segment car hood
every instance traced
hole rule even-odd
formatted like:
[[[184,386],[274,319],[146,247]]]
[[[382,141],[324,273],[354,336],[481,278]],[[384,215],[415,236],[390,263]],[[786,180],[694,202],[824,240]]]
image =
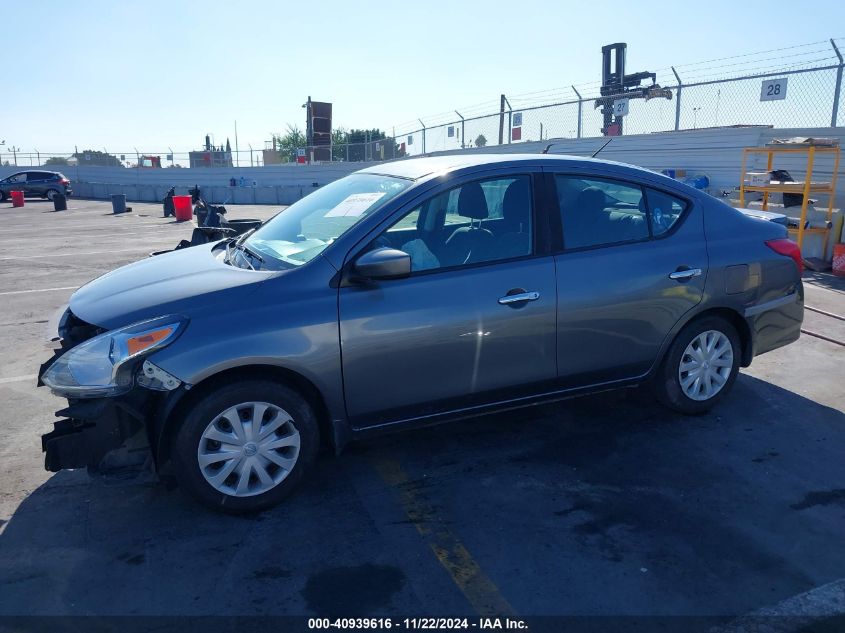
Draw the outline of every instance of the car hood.
[[[244,269],[227,265],[212,252],[213,246],[207,244],[178,250],[145,259],[114,270],[84,285],[72,295],[69,306],[74,315],[91,324],[107,329],[123,326],[133,322],[166,314],[181,314],[187,316],[239,298],[233,294],[244,295],[254,290],[258,283],[268,278],[272,273]]]

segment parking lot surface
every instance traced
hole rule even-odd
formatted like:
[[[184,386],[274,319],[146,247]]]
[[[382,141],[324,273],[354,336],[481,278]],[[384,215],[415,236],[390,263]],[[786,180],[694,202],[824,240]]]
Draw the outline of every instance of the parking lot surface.
[[[710,414],[692,418],[669,413],[634,391],[614,392],[355,443],[340,456],[322,455],[310,480],[283,505],[255,517],[224,516],[204,510],[180,493],[153,481],[105,482],[79,472],[46,473],[39,443],[63,402],[35,385],[37,368],[49,355],[42,345],[47,321],[78,286],[103,273],[190,237],[191,226],[161,217],[161,205],[133,204],[133,212],[115,217],[107,203],[71,199],[68,212],[54,213],[50,203],[29,200],[23,209],[0,208],[0,426],[0,616],[28,614],[397,615],[519,614],[524,615],[708,615],[730,620],[845,579],[845,346],[813,336],[756,359],[740,376],[731,395]],[[845,290],[830,276],[807,277],[807,305],[845,315]],[[834,340],[845,341],[845,322],[809,311],[805,326]],[[230,207],[230,217],[270,217],[278,207]]]

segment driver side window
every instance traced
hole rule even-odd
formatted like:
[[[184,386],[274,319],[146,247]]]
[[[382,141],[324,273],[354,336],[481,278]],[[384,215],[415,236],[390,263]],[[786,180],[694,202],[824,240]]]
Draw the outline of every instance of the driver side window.
[[[409,212],[373,241],[371,248],[388,247],[402,250],[411,256],[412,272],[506,260],[530,255],[533,251],[533,222],[531,178],[526,174],[469,182],[436,195]]]

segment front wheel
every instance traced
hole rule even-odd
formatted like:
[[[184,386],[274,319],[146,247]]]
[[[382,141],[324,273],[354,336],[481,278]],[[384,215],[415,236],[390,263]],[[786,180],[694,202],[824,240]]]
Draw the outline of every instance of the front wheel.
[[[741,353],[741,345],[736,329],[726,320],[720,317],[706,317],[694,321],[681,330],[669,349],[655,381],[656,396],[661,403],[670,408],[684,414],[701,414],[709,410],[729,392],[737,376]]]
[[[173,465],[179,485],[200,502],[212,508],[238,513],[259,511],[277,504],[299,484],[316,457],[319,441],[318,426],[314,412],[305,399],[288,387],[268,381],[251,380],[230,385],[209,393],[193,406],[173,440]]]

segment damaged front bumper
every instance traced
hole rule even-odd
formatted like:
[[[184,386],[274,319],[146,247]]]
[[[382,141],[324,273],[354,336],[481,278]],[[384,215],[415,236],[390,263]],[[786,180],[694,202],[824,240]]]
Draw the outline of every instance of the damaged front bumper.
[[[154,363],[149,357],[180,335],[188,321],[179,315],[168,315],[138,322],[108,331],[81,319],[66,307],[56,323],[56,335],[50,339],[53,355],[39,370],[38,386],[47,386],[57,395],[67,399],[69,405],[56,413],[60,420],[55,423],[53,431],[41,437],[46,469],[53,472],[84,467],[101,472],[141,465],[149,461],[156,451],[152,439],[158,437],[165,403],[178,401],[178,395],[190,387]]]
[[[45,468],[54,473],[64,469],[86,468],[94,472],[117,470],[144,465],[151,455],[145,415],[124,399],[70,400],[67,407],[56,412],[61,419],[54,424],[54,430],[42,436],[42,449],[45,454]]]
[[[149,361],[145,361],[135,370],[134,387],[122,396],[87,399],[67,398],[68,406],[57,411],[55,415],[61,419],[54,423],[54,430],[42,436],[42,450],[45,454],[45,469],[52,472],[68,469],[86,468],[92,473],[109,474],[134,470],[148,465],[155,466],[157,449],[155,438],[159,436],[166,412],[184,393],[187,387]],[[55,358],[44,364],[42,372]],[[39,386],[43,385],[39,377]]]

